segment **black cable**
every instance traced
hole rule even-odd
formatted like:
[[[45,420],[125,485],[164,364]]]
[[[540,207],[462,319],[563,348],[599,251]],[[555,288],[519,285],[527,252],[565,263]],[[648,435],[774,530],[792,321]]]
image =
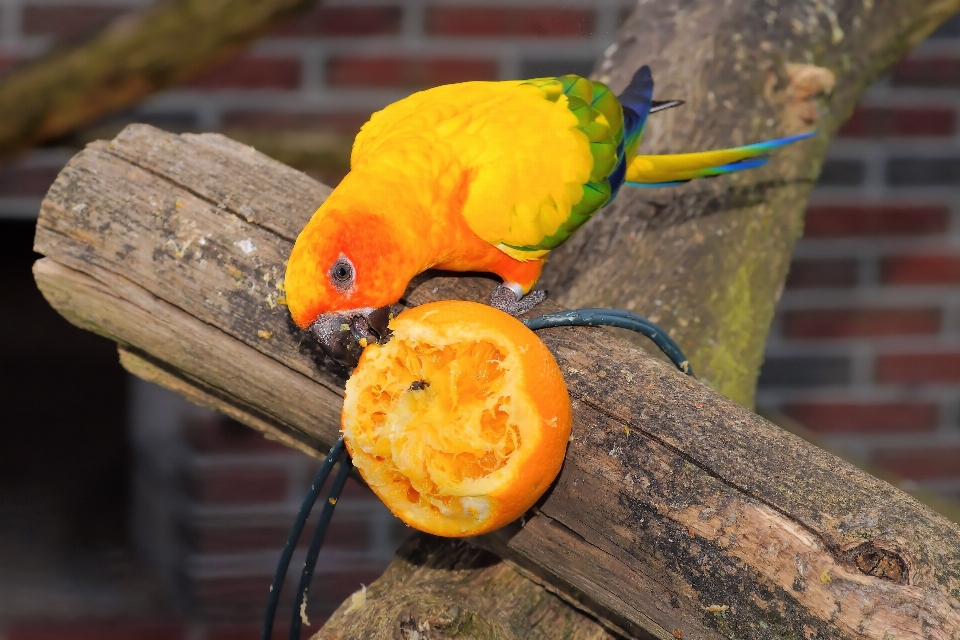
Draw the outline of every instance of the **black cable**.
[[[331,449],[326,459],[318,471],[302,504],[281,554],[280,558],[270,590],[261,633],[261,640],[270,640],[272,633],[276,611],[278,606],[280,594],[291,560],[306,522],[314,504],[335,463],[341,456],[346,448],[342,436]]]
[[[565,326],[609,326],[623,328],[639,332],[652,340],[661,351],[683,372],[694,377],[694,372],[679,347],[662,328],[640,316],[624,310],[591,308],[552,313],[523,321],[527,327],[534,331],[545,328]]]
[[[348,454],[344,459],[334,480],[320,516],[310,547],[308,551],[293,605],[289,636],[290,640],[299,640],[302,621],[301,613],[305,607],[306,596],[314,571],[322,544],[336,505],[348,476],[353,466],[352,461]]]

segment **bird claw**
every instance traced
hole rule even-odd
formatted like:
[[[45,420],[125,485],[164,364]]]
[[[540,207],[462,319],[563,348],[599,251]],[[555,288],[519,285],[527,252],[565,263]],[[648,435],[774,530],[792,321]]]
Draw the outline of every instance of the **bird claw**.
[[[491,306],[514,316],[520,315],[527,312],[547,298],[547,290],[532,290],[526,295],[520,295],[510,287],[500,284],[491,295]]]

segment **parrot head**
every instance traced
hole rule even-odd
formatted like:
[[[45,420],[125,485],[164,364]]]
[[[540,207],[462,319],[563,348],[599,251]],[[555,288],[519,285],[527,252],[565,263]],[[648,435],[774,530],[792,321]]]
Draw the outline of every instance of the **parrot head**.
[[[351,206],[340,207],[332,197],[321,207],[299,235],[289,258],[285,278],[287,304],[295,324],[315,335],[323,351],[337,362],[349,367],[355,366],[364,347],[372,342],[383,343],[389,338],[388,324],[392,317],[390,306],[400,299],[410,279],[419,271],[408,263],[409,247],[404,247],[391,217]]]

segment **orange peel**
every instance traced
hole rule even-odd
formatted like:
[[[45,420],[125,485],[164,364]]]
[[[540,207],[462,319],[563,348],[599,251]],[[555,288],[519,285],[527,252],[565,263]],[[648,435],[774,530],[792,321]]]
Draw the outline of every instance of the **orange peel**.
[[[537,336],[517,319],[487,305],[460,301],[441,301],[406,310],[389,324],[394,336],[385,344],[367,346],[346,386],[342,416],[342,429],[346,446],[365,481],[395,515],[414,528],[437,535],[455,537],[478,535],[498,528],[520,517],[543,495],[560,470],[571,430],[571,405],[564,380],[553,356]]]

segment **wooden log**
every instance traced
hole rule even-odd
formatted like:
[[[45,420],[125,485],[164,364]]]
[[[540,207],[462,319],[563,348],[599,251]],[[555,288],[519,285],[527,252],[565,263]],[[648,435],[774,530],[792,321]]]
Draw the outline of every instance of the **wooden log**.
[[[649,638],[960,638],[960,529],[905,494],[793,436],[604,330],[563,328],[539,332],[564,372],[574,406],[574,431],[563,470],[551,491],[526,520],[474,541],[598,618],[606,627],[626,636]],[[245,147],[216,135],[172,135],[144,126],[131,126],[113,141],[93,144],[68,163],[42,203],[35,248],[46,257],[34,268],[38,284],[51,304],[71,321],[120,342],[135,371],[192,394],[277,438],[321,451],[336,438],[344,372],[321,358],[311,339],[292,324],[283,305],[283,264],[298,230],[329,191],[324,186]],[[405,305],[450,298],[486,300],[495,282],[481,277],[425,276],[408,289]]]

